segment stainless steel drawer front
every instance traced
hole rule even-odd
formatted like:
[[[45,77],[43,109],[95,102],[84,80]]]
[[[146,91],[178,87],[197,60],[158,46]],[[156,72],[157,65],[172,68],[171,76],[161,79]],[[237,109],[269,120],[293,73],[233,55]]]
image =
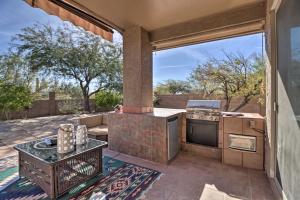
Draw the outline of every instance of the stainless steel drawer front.
[[[256,152],[256,137],[254,136],[248,136],[233,134],[229,134],[229,139],[228,137],[229,144],[229,148],[234,149],[246,151]]]

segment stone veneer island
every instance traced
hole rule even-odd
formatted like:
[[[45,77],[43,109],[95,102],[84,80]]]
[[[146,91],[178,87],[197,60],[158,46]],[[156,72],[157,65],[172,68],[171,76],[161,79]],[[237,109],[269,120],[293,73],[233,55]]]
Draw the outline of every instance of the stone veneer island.
[[[108,139],[109,143],[109,149],[119,152],[135,156],[152,161],[160,163],[167,164],[168,162],[167,124],[169,119],[176,116],[178,117],[178,134],[181,138],[181,133],[182,129],[183,117],[185,110],[181,109],[176,109],[154,108],[153,113],[143,113],[139,114],[129,113],[110,113],[108,120],[109,135]],[[181,139],[180,137],[179,139],[179,146]]]

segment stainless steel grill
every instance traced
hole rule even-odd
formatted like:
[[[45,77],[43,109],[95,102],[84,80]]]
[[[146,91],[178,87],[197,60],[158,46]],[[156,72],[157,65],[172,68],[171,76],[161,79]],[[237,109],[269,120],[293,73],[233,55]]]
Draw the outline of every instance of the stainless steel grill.
[[[188,119],[195,119],[211,121],[218,121],[220,120],[221,106],[221,101],[219,100],[189,100],[186,106],[186,112],[187,110],[186,117]]]
[[[215,100],[190,100],[187,104],[186,108],[187,114],[186,112],[187,124],[187,142],[202,145],[214,147],[218,147],[218,126],[220,118],[221,101]]]

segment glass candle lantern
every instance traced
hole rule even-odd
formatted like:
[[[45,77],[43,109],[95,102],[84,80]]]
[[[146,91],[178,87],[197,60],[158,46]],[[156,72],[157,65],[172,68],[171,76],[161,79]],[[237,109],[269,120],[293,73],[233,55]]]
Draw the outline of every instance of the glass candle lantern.
[[[74,125],[72,124],[61,124],[58,130],[57,143],[57,152],[60,153],[68,153],[74,151],[75,140],[74,133]]]
[[[79,145],[86,144],[88,139],[88,135],[86,125],[80,125],[77,127],[76,136],[76,145]]]

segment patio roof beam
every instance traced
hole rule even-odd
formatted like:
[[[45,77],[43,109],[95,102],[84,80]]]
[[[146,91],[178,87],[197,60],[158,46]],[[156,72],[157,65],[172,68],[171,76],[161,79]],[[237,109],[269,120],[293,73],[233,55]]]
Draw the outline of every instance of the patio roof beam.
[[[224,39],[235,37],[252,34],[259,33],[263,32],[263,28],[265,23],[265,21],[261,21],[259,22],[255,22],[247,24],[231,27],[221,28],[223,29],[205,31],[200,34],[196,34],[188,37],[184,37],[178,38],[171,40],[167,40],[162,42],[152,43],[155,52],[156,51],[163,50],[173,48],[189,45],[202,43],[207,42]]]
[[[251,4],[246,6],[221,13],[205,17],[182,23],[169,26],[154,30],[150,34],[150,40],[152,44],[157,50],[162,49],[185,45],[203,41],[207,41],[229,37],[250,33],[262,31],[264,30],[264,26],[266,11],[265,5],[264,1],[259,3]]]

